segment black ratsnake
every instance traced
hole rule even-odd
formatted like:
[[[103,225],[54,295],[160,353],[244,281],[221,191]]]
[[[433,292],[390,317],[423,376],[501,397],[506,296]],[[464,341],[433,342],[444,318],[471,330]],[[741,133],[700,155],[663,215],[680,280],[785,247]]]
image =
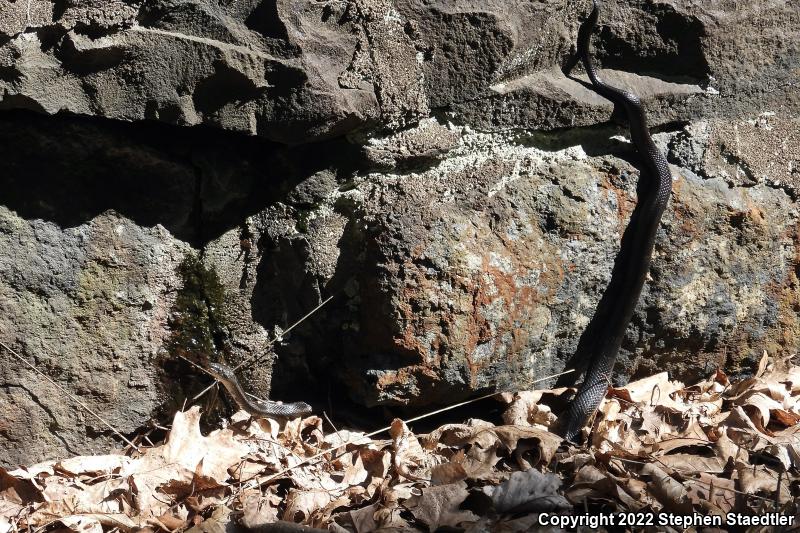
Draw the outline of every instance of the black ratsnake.
[[[585,380],[568,408],[562,424],[565,439],[573,441],[596,409],[605,395],[622,341],[648,273],[657,229],[671,193],[672,179],[666,159],[653,142],[648,129],[646,117],[639,98],[635,95],[608,85],[599,79],[589,53],[590,37],[598,19],[600,8],[598,0],[593,0],[593,10],[579,30],[577,52],[565,68],[567,75],[580,59],[596,92],[624,109],[628,118],[632,142],[644,161],[646,169],[641,175],[648,174],[650,181],[638,200],[635,212],[626,231],[611,281],[606,292],[612,295],[609,302],[602,302],[597,311],[600,324],[598,334],[587,349],[589,356]],[[623,256],[623,248],[632,251]]]
[[[573,441],[590,416],[594,413],[605,394],[623,337],[639,298],[650,264],[657,229],[671,193],[671,176],[667,162],[650,137],[645,113],[637,96],[606,84],[599,79],[589,54],[590,37],[599,16],[599,2],[593,0],[593,11],[579,30],[577,54],[564,70],[568,73],[581,58],[595,92],[625,109],[630,125],[631,139],[637,150],[643,157],[649,174],[655,178],[655,186],[648,187],[648,193],[638,201],[637,210],[626,233],[624,245],[629,245],[637,252],[628,255],[617,265],[607,292],[613,292],[616,296],[604,310],[604,320],[601,340],[593,348],[585,379],[572,402],[564,418],[564,437]],[[232,370],[224,365],[211,362],[208,371],[223,384],[239,406],[250,414],[256,416],[292,418],[310,413],[312,407],[303,402],[285,404],[272,401],[257,401],[248,399]]]
[[[220,363],[210,363],[206,370],[226,388],[239,407],[252,416],[269,417],[294,418],[309,414],[312,410],[311,406],[304,402],[284,403],[266,400],[252,400],[247,397],[236,376],[232,369]]]

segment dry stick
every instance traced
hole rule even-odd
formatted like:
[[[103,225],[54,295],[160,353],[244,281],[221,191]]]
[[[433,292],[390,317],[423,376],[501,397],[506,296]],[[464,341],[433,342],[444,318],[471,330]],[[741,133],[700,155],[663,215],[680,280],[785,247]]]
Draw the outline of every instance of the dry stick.
[[[715,486],[711,483],[700,479],[689,478],[682,482],[678,482],[682,484],[687,483],[694,483],[703,485],[709,487],[713,490],[725,491],[762,500],[766,502],[773,502],[768,498],[759,496],[754,494],[750,494],[742,491],[721,486]],[[681,474],[693,474],[698,473],[695,471],[684,471],[670,467],[656,457],[653,457],[654,461]],[[625,462],[641,465],[652,464],[646,462],[619,457],[615,457],[615,459]]]
[[[340,443],[344,443],[344,439],[341,436],[338,429],[337,428],[330,419],[325,411],[323,411],[323,415],[325,419],[328,423],[333,429],[336,434],[338,439],[339,439]]]
[[[267,348],[271,347],[293,329],[306,320],[336,296],[342,290],[340,289],[324,300],[317,306],[285,330],[273,340],[268,341]],[[218,383],[216,377],[214,382],[192,398],[192,402],[196,401]],[[237,370],[259,355],[255,354],[245,359],[238,365],[233,368],[233,372]],[[199,368],[208,373],[205,369],[195,364]]]
[[[364,435],[355,440],[346,442],[307,458],[296,464],[286,468],[260,481],[255,479],[250,481],[245,488],[254,488],[269,482],[298,467],[307,464],[350,444],[356,444],[366,439],[391,429],[391,425]],[[500,394],[499,392],[493,392],[488,394],[423,414],[405,421],[405,423],[410,423],[466,405]],[[531,381],[530,385],[574,372],[574,368],[560,373],[546,377]]]
[[[63,393],[73,400],[88,412],[112,430],[112,432],[118,436],[136,451],[141,450],[132,442],[119,432],[116,428],[63,387],[37,368],[14,350],[0,340],[0,346],[4,348],[15,357],[29,367],[35,372],[43,377]]]
[[[772,503],[771,499],[742,491],[721,486],[714,486],[712,483],[698,479],[690,478],[685,481],[684,483],[690,484],[694,483],[706,486],[718,491],[724,491],[729,492],[756,499],[766,502]]]

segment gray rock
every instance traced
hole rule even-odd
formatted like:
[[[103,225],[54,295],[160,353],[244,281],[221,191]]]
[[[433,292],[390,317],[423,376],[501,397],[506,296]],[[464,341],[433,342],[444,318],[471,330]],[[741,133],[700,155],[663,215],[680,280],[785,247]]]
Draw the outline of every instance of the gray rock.
[[[518,127],[550,129],[592,124],[606,119],[611,105],[559,71],[574,47],[578,21],[589,9],[588,2],[497,0],[452,1],[388,0],[329,0],[322,2],[210,2],[203,0],[113,1],[79,0],[58,4],[37,0],[26,3],[3,1],[0,17],[0,107],[24,108],[52,114],[61,111],[131,121],[148,119],[186,126],[204,124],[294,144],[362,131],[394,131],[412,126],[433,112],[446,114],[452,120],[490,131]],[[705,118],[752,115],[753,108],[780,108],[797,112],[799,104],[795,70],[800,62],[798,11],[791,2],[706,7],[687,1],[657,3],[639,1],[607,4],[594,41],[598,63],[610,70],[603,75],[642,96],[654,125]]]
[[[609,153],[603,141],[612,131],[598,131],[578,146],[548,152],[527,137],[468,134],[441,164],[423,173],[368,175],[360,186],[366,230],[361,234],[365,255],[359,279],[359,330],[346,336],[343,377],[363,402],[417,404],[453,401],[473,391],[492,386],[519,387],[562,370],[607,284],[620,237],[635,203],[636,169],[616,156],[586,157],[586,151]],[[790,353],[797,344],[798,322],[792,309],[798,296],[793,265],[797,212],[794,201],[782,188],[766,182],[753,186],[730,186],[720,179],[704,180],[676,166],[675,193],[659,232],[651,275],[624,344],[619,372],[621,377],[670,367],[676,377],[692,380],[716,364],[744,373],[763,349]],[[609,150],[627,158],[635,156],[627,145]]]
[[[635,198],[638,160],[608,103],[586,87],[582,73],[568,79],[561,71],[590,2],[499,0],[365,0],[209,2],[205,0],[0,1],[0,246],[0,338],[126,433],[180,405],[198,371],[177,359],[176,336],[197,345],[188,350],[198,363],[215,357],[248,364],[242,378],[253,392],[289,400],[338,386],[359,403],[413,406],[452,402],[486,387],[521,388],[565,368],[604,288]],[[684,0],[653,2],[607,2],[592,45],[604,79],[639,93],[673,167],[675,192],[659,232],[651,275],[625,340],[616,380],[668,368],[676,378],[692,379],[720,364],[731,372],[747,372],[764,349],[775,355],[795,353],[800,343],[798,253],[800,12],[792,2],[704,5]],[[0,428],[0,463],[24,462],[104,448],[111,438],[104,428],[0,349],[2,401],[12,423]],[[201,287],[188,301],[180,266],[186,253],[196,258]],[[331,295],[331,302],[286,335],[282,332]]]
[[[0,395],[3,413],[2,464],[28,463],[42,458],[75,454],[103,453],[112,441],[120,442],[103,422],[95,418],[67,394],[72,394],[120,431],[127,435],[145,423],[166,397],[159,384],[158,367],[154,363],[168,334],[167,321],[180,282],[175,268],[190,248],[169,235],[161,226],[145,229],[112,212],[97,215],[91,222],[64,230],[55,224],[38,220],[27,221],[0,205],[0,245],[5,252],[0,257],[0,340],[60,385],[64,393],[2,348],[0,378],[4,386]]]
[[[295,225],[299,213],[290,207],[268,210],[270,222],[260,224],[281,251],[270,256],[272,281],[262,278],[276,308],[298,317],[328,295],[340,290],[335,308],[324,320],[328,332],[320,338],[319,328],[303,332],[278,351],[287,354],[282,363],[301,358],[297,373],[326,376],[332,367],[360,403],[417,405],[453,401],[485,387],[518,388],[564,369],[608,281],[621,234],[633,209],[638,172],[626,159],[638,159],[627,142],[608,140],[617,130],[570,130],[558,135],[486,134],[454,130],[459,142],[441,161],[426,171],[361,173],[349,189],[336,191],[302,216],[319,224]],[[793,309],[798,298],[793,264],[797,211],[790,189],[764,178],[757,184],[731,185],[721,178],[702,179],[688,169],[675,166],[675,193],[660,230],[651,276],[627,336],[618,369],[618,381],[668,367],[676,378],[695,379],[721,364],[731,372],[748,372],[763,348],[775,353],[793,353],[800,331]],[[725,159],[709,143],[731,128],[719,122],[720,131],[705,123],[656,136],[657,143],[681,155],[680,145],[695,147],[688,158],[709,171]],[[754,129],[751,144],[769,144],[773,129]],[[274,312],[268,322],[288,325],[287,317]],[[772,162],[787,169],[794,151],[781,158]],[[297,307],[298,293],[306,303]]]

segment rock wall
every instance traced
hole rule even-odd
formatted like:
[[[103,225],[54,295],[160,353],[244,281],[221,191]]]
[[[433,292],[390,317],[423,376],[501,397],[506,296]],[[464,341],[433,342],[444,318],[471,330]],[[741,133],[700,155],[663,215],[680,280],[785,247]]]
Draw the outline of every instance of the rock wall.
[[[252,390],[286,400],[340,390],[361,404],[416,407],[462,399],[478,389],[519,387],[581,362],[570,359],[607,283],[622,233],[636,199],[639,161],[613,108],[578,79],[561,74],[591,2],[566,0],[331,0],[325,1],[85,0],[0,2],[0,339],[131,437],[208,382],[178,355],[200,362],[221,357],[232,362],[255,359],[242,376]],[[794,355],[800,338],[798,191],[800,180],[800,2],[607,1],[592,45],[605,79],[641,95],[657,140],[672,165],[675,192],[659,231],[651,274],[624,343],[617,379],[668,367],[676,377],[690,378],[721,364],[731,372],[747,372],[760,352]],[[14,464],[102,448],[115,439],[104,426],[2,348],[0,353],[0,464]],[[281,332],[331,295],[331,302],[285,337]]]

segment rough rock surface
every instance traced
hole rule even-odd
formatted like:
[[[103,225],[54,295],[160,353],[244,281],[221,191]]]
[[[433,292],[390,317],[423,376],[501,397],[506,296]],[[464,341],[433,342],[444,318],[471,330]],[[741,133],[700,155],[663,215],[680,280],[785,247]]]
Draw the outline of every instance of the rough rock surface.
[[[561,74],[589,0],[363,0],[210,2],[206,0],[0,0],[0,309],[0,338],[126,433],[134,431],[189,393],[184,378],[198,373],[176,355],[248,363],[241,376],[252,390],[280,398],[326,401],[345,390],[358,403],[418,406],[461,399],[483,387],[519,387],[576,363],[569,360],[605,286],[625,224],[636,199],[637,160],[610,104],[589,90],[580,71],[571,79]],[[624,344],[618,379],[664,367],[687,379],[718,365],[744,373],[762,350],[792,355],[800,343],[798,200],[800,177],[800,6],[797,0],[705,3],[687,0],[608,2],[592,43],[604,78],[640,94],[660,143],[673,167],[675,193],[659,232],[651,275]],[[0,408],[12,415],[0,423],[0,463],[29,462],[106,445],[107,430],[0,349]],[[202,259],[199,291],[187,296],[186,254]],[[284,337],[282,332],[331,295],[331,302]],[[199,349],[180,344],[197,332]],[[185,329],[192,308],[200,320]],[[273,347],[281,357],[272,370]]]
[[[602,145],[614,131],[587,131],[580,145],[547,151],[542,138],[468,133],[444,162],[424,172],[390,176],[367,176],[351,197],[359,197],[369,225],[360,277],[360,328],[346,339],[343,378],[369,402],[441,402],[487,386],[515,386],[560,371],[572,353],[607,283],[620,238],[635,201],[635,169],[619,157],[635,159],[628,146]],[[760,175],[757,183],[734,185],[719,177],[699,177],[688,169],[674,167],[674,195],[659,233],[651,276],[624,344],[621,375],[670,367],[677,376],[695,376],[718,364],[732,371],[747,371],[762,349],[791,352],[797,345],[800,328],[796,314],[800,300],[796,268],[798,234],[796,205],[789,192]],[[658,135],[663,146],[680,144],[680,132]],[[714,174],[712,150],[702,151],[710,175]],[[370,320],[369,316],[391,314],[391,322]],[[728,125],[714,135],[725,136]]]
[[[78,0],[67,2],[1,0],[0,9],[0,93],[3,107],[32,109],[52,114],[61,111],[133,121],[147,119],[182,125],[206,124],[289,143],[309,142],[357,130],[396,129],[411,125],[433,112],[445,112],[453,120],[487,129],[522,127],[546,129],[592,124],[604,117],[609,104],[558,71],[572,48],[580,14],[589,10],[589,1],[552,0],[533,2],[518,0],[334,0],[311,2],[247,0],[221,3],[201,0],[112,1]],[[654,124],[716,116],[737,117],[756,106],[798,110],[797,67],[799,53],[800,11],[797,0],[742,4],[733,0],[706,5],[688,0],[661,2],[639,0],[631,2],[607,2],[596,40],[598,62],[621,73],[612,77],[634,86],[644,98]]]
[[[0,280],[0,340],[121,431],[126,434],[142,426],[167,396],[155,386],[159,381],[155,361],[169,332],[164,326],[180,283],[175,268],[189,247],[172,237],[163,227],[144,228],[112,212],[100,214],[84,225],[64,229],[51,222],[23,219],[4,207],[0,207]],[[25,463],[45,453],[101,453],[109,444],[110,429],[62,392],[4,349],[0,378],[3,384],[0,405],[2,413],[3,463]]]

